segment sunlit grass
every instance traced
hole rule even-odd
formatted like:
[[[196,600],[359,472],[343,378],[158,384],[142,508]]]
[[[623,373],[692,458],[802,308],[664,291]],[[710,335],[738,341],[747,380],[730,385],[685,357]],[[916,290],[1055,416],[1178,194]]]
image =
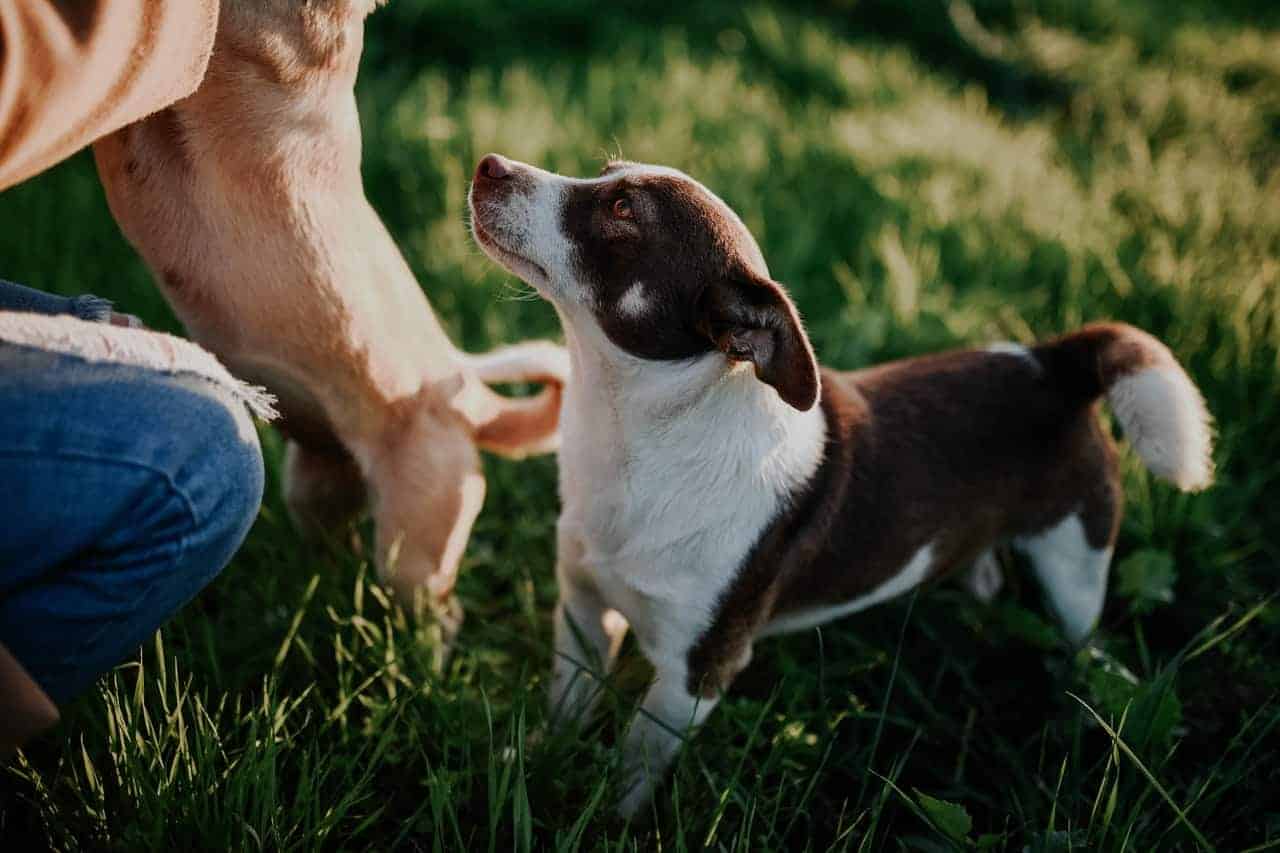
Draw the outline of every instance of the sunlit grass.
[[[469,612],[456,648],[447,658],[431,628],[393,608],[346,544],[303,545],[285,519],[278,492],[279,438],[264,431],[271,482],[260,519],[234,563],[153,645],[73,709],[68,722],[5,769],[0,834],[63,848],[759,849],[1228,850],[1280,842],[1280,610],[1273,601],[1280,565],[1280,33],[1195,4],[1165,16],[1161,3],[982,3],[1013,66],[1053,76],[1070,95],[1017,110],[911,43],[867,37],[843,7],[699,6],[687,26],[665,6],[649,22],[622,8],[581,11],[557,0],[527,11],[397,1],[373,17],[360,87],[367,187],[453,336],[470,348],[558,332],[553,312],[540,302],[512,298],[512,282],[474,249],[465,229],[465,190],[476,159],[491,149],[559,171],[591,175],[609,155],[660,162],[690,171],[732,203],[760,239],[774,276],[791,287],[824,362],[847,368],[952,345],[1050,335],[1092,318],[1138,323],[1169,343],[1202,387],[1220,426],[1219,484],[1205,495],[1179,496],[1124,458],[1127,504],[1109,605],[1093,651],[1070,653],[1012,560],[1007,591],[989,607],[946,585],[806,635],[767,641],[660,792],[656,824],[626,829],[608,815],[617,774],[614,744],[645,674],[632,657],[605,695],[603,718],[579,738],[544,735],[556,502],[554,461],[486,462],[490,486],[458,590]],[[89,164],[82,158],[0,198],[0,274],[54,290],[98,292],[167,329],[173,320],[110,221]]]

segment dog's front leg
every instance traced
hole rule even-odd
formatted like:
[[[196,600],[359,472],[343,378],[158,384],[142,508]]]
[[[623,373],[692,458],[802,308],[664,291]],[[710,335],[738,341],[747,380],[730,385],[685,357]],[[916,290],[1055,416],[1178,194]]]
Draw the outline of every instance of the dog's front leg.
[[[554,616],[554,656],[552,685],[549,700],[552,725],[558,728],[586,722],[599,697],[599,681],[609,673],[627,628],[625,618],[610,609],[596,587],[581,570],[577,561],[582,546],[574,537],[564,534],[560,538],[557,570],[560,592]]]
[[[654,790],[661,782],[683,743],[706,718],[720,700],[718,691],[707,696],[691,693],[688,688],[686,667],[683,658],[666,661],[655,661],[655,678],[629,731],[624,744],[624,778],[626,790],[617,807],[620,816],[630,820],[649,804]]]

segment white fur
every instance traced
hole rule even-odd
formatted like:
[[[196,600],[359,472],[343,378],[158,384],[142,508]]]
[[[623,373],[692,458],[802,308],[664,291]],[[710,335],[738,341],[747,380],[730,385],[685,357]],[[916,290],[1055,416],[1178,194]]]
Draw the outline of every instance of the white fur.
[[[1176,366],[1163,366],[1140,370],[1116,380],[1108,393],[1108,401],[1129,442],[1150,471],[1184,490],[1193,491],[1205,488],[1212,482],[1213,470],[1211,457],[1212,437],[1211,417],[1198,390],[1183,371]]]
[[[1006,355],[1022,359],[1030,364],[1038,371],[1043,370],[1042,366],[1030,349],[1020,344],[1012,342],[996,342],[988,345],[984,348],[986,352],[1001,355]]]
[[[679,364],[653,362],[633,357],[613,345],[595,326],[567,328],[574,380],[567,388],[562,416],[561,488],[563,504],[560,533],[577,537],[583,547],[578,563],[631,623],[647,656],[682,655],[710,621],[717,596],[731,580],[762,529],[779,512],[783,500],[817,470],[825,439],[825,421],[818,407],[802,413],[790,408],[745,365],[733,365],[717,352]],[[648,621],[670,623],[660,630]]]
[[[533,188],[482,211],[485,229],[501,244],[497,249],[479,241],[489,254],[537,287],[556,307],[565,330],[571,365],[561,413],[560,487],[563,507],[558,526],[558,576],[561,594],[555,617],[555,667],[551,695],[554,719],[563,723],[584,717],[595,698],[594,682],[609,667],[617,642],[604,620],[610,608],[619,611],[635,632],[640,649],[655,667],[655,677],[624,745],[628,791],[618,810],[629,817],[646,803],[681,743],[680,733],[701,723],[716,701],[688,692],[687,654],[714,618],[719,595],[729,586],[760,533],[819,467],[825,443],[826,420],[819,406],[802,413],[788,405],[745,364],[734,363],[717,351],[676,363],[639,359],[610,342],[591,312],[590,289],[579,282],[573,251],[561,228],[564,191],[575,181],[519,164],[511,164]],[[623,296],[623,311],[643,311],[648,296],[638,282]],[[674,170],[631,166],[626,171],[689,179]],[[710,201],[742,225],[724,203],[702,187]],[[762,275],[768,272],[753,238],[753,260]],[[616,180],[616,171],[598,180]]]
[[[564,298],[569,295],[563,289],[569,280],[565,273],[573,267],[573,247],[563,233],[559,219],[565,189],[576,181],[521,163],[518,168],[529,175],[535,189],[532,193],[511,192],[498,204],[488,203],[478,206],[474,198],[474,184],[469,199],[473,212],[473,229],[478,245],[495,260],[532,285],[549,299]],[[500,245],[497,249],[481,238],[477,226],[477,214],[484,215],[484,231]]]
[[[580,567],[630,622],[642,651],[655,667],[655,678],[624,744],[628,791],[618,809],[626,817],[643,808],[681,744],[679,733],[701,724],[716,700],[688,693],[687,653],[711,623],[719,595],[731,582],[762,528],[779,512],[784,497],[811,476],[820,462],[826,425],[818,407],[801,414],[788,406],[746,366],[732,367],[717,353],[676,368],[662,368],[625,355],[592,328],[571,337],[570,353],[585,382],[571,384],[562,421],[568,431],[569,458],[562,457],[562,534],[578,536],[582,546]],[[613,415],[601,424],[600,412]]]
[[[486,353],[475,354],[463,353],[460,357],[464,364],[472,370],[480,381],[491,384],[498,383],[531,382],[553,379],[563,383],[568,381],[570,366],[568,353],[562,348],[545,341],[531,341],[502,347]]]
[[[1082,645],[1096,624],[1104,603],[1108,573],[1112,552],[1112,548],[1096,549],[1089,544],[1080,515],[1073,514],[1041,533],[1015,538],[1014,545],[1026,554],[1054,612],[1058,617],[1068,638],[1077,645]]]
[[[781,509],[786,497],[816,472],[825,444],[825,420],[818,406],[804,413],[789,407],[744,364],[733,365],[717,352],[674,365],[640,360],[615,347],[590,320],[574,324],[571,309],[562,308],[574,378],[566,390],[562,419],[560,548],[557,573],[561,583],[561,609],[571,609],[576,623],[589,622],[591,632],[575,631],[558,617],[552,703],[561,719],[579,719],[589,712],[594,695],[579,669],[582,661],[600,660],[599,676],[612,660],[608,630],[596,630],[609,607],[620,611],[635,632],[641,650],[654,666],[656,677],[626,738],[624,755],[628,791],[617,810],[629,818],[645,805],[682,742],[679,733],[699,725],[717,701],[688,692],[687,652],[711,624],[721,592],[730,584],[762,529]]]
[[[837,605],[786,615],[772,622],[761,632],[760,637],[804,630],[868,608],[898,596],[914,588],[927,579],[935,561],[933,544],[929,543],[919,549],[897,573],[863,596]]]
[[[749,264],[756,273],[768,278],[769,270],[755,238],[732,209],[712,191],[683,173],[669,167],[631,164],[594,179],[568,178],[522,162],[506,161],[536,188],[532,193],[515,192],[506,195],[501,203],[484,203],[485,230],[502,245],[498,251],[475,233],[475,214],[477,210],[473,187],[469,195],[469,204],[473,211],[473,232],[483,251],[496,261],[535,287],[542,295],[561,307],[573,302],[583,303],[590,298],[590,289],[578,286],[572,245],[563,232],[561,221],[562,204],[567,189],[576,185],[608,183],[627,176],[652,176],[673,178],[690,183],[725,217],[738,226]]]
[[[624,292],[618,303],[619,312],[628,317],[636,318],[645,314],[650,309],[650,297],[646,291],[644,283],[640,281],[636,281]]]
[[[624,783],[627,789],[617,807],[618,813],[625,818],[633,818],[651,801],[654,789],[661,781],[683,742],[682,733],[694,730],[702,724],[718,703],[718,698],[690,697],[682,677],[677,678],[671,673],[658,670],[653,684],[647,693],[640,710],[628,731],[624,747]]]
[[[1004,578],[1002,568],[993,550],[987,550],[977,558],[965,578],[965,585],[975,598],[984,603],[990,603],[1004,586]]]

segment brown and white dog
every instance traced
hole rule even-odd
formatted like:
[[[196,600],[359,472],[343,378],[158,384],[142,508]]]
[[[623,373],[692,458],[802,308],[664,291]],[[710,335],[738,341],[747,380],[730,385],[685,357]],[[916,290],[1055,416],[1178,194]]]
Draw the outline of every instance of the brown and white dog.
[[[560,391],[569,363],[562,349],[547,342],[528,343],[472,357],[454,349],[407,265],[364,194],[360,172],[361,137],[353,89],[370,0],[223,0],[213,55],[204,82],[192,96],[97,143],[94,152],[112,211],[192,337],[219,356],[234,373],[267,386],[279,396],[287,445],[285,495],[291,513],[303,528],[334,529],[371,502],[377,530],[379,567],[404,602],[425,588],[433,602],[450,602],[456,569],[485,492],[476,446],[514,455],[552,450],[556,444]],[[535,399],[509,400],[492,393],[484,382],[543,381],[552,385]]]
[[[1082,643],[1099,616],[1122,503],[1114,445],[1096,417],[1104,396],[1146,467],[1183,489],[1200,489],[1211,480],[1209,415],[1197,390],[1163,344],[1124,324],[1097,324],[1032,348],[1005,344],[896,362],[848,374],[819,368],[792,302],[770,275],[755,240],[734,213],[704,186],[671,169],[616,161],[594,180],[572,180],[489,154],[477,169],[470,200],[475,238],[489,255],[538,289],[561,314],[573,368],[562,417],[561,478],[553,715],[559,723],[587,713],[597,690],[590,676],[608,668],[617,638],[610,609],[622,613],[657,673],[624,744],[629,789],[618,809],[628,817],[644,806],[687,731],[703,721],[764,636],[799,630],[869,607],[989,554],[1007,542],[1025,552],[1069,640]]]

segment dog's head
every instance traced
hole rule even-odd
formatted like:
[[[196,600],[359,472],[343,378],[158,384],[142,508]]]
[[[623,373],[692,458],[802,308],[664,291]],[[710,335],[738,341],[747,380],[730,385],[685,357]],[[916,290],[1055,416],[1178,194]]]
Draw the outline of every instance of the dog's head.
[[[756,377],[776,389],[784,401],[801,411],[813,407],[819,394],[819,378],[813,352],[794,307],[781,285],[771,279],[757,242],[733,211],[706,187],[675,169],[612,161],[596,179],[571,179],[490,153],[479,162],[469,197],[473,236],[488,255],[552,300],[568,324],[595,323],[615,347],[643,360],[679,363],[708,356],[753,364]]]

